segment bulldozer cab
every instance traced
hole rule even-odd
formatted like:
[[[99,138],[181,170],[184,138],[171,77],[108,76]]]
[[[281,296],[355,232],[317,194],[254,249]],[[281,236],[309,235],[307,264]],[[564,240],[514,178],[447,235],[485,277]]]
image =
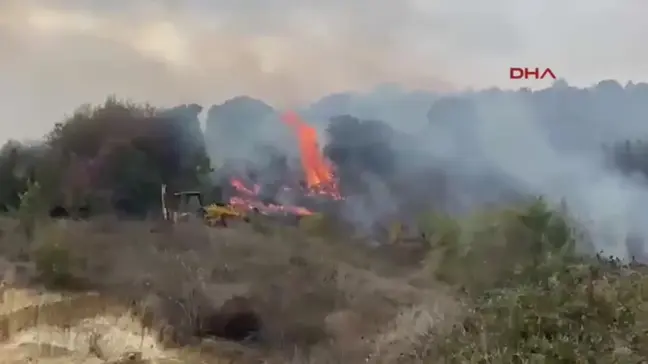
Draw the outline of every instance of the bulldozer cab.
[[[202,217],[204,213],[204,205],[203,200],[202,193],[198,191],[182,191],[174,193],[174,197],[177,202],[177,212],[182,215],[186,215],[188,214],[192,215],[197,214]]]
[[[194,216],[202,217],[204,213],[203,197],[200,191],[183,191],[172,193],[168,193],[166,185],[162,185],[161,193],[163,214],[165,219],[175,221],[179,218],[185,219]]]
[[[205,205],[203,194],[199,191],[183,191],[167,194],[166,185],[163,185],[161,190],[163,212],[165,220],[176,222],[196,218],[202,219],[210,225],[218,225],[227,226],[226,220],[235,219],[242,219],[247,221],[245,214],[235,209],[231,206],[219,200],[217,202]]]
[[[174,193],[174,197],[178,200],[178,209],[183,212],[195,211],[199,208],[203,206],[203,201],[201,192],[197,191],[182,191]],[[184,211],[188,208],[189,210]]]

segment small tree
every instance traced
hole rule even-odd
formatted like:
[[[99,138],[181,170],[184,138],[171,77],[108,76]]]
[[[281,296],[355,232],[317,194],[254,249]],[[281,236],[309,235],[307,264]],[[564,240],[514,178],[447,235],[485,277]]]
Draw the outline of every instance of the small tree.
[[[29,181],[28,186],[26,191],[20,195],[20,205],[17,211],[17,215],[22,229],[28,239],[31,240],[34,235],[34,231],[37,221],[44,216],[47,207],[43,206],[42,190],[40,184],[34,181]]]

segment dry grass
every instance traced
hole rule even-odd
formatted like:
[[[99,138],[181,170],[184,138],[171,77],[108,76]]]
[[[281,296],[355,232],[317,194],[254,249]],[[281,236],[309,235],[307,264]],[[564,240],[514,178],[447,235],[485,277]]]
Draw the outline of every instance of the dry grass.
[[[416,338],[426,334],[429,328],[457,314],[456,303],[439,287],[410,283],[414,268],[405,269],[392,263],[383,253],[346,241],[324,241],[291,228],[275,228],[262,234],[250,227],[231,229],[214,229],[191,223],[177,225],[172,229],[160,229],[148,223],[107,221],[69,222],[65,224],[41,224],[35,232],[35,242],[27,243],[19,231],[6,224],[1,242],[3,254],[13,261],[28,260],[35,262],[38,267],[32,274],[38,284],[51,289],[93,290],[110,299],[111,307],[131,305],[130,310],[142,320],[168,348],[201,346],[204,355],[210,346],[193,338],[198,320],[216,311],[233,297],[244,297],[248,307],[260,316],[263,326],[256,340],[245,345],[244,356],[240,344],[234,351],[240,356],[261,357],[270,362],[350,363],[363,362],[387,363],[413,349]],[[35,285],[34,281],[20,278],[11,283]],[[220,346],[215,351],[227,351]]]
[[[418,248],[409,243],[374,249],[342,234],[313,227],[301,230],[258,221],[251,225],[219,230],[191,222],[168,228],[141,222],[118,222],[110,219],[62,224],[39,223],[29,243],[13,220],[3,224],[0,251],[10,262],[5,287],[47,288],[52,303],[9,309],[0,327],[10,341],[43,324],[78,332],[85,317],[128,317],[138,329],[121,328],[122,337],[138,337],[134,345],[148,362],[161,362],[163,357],[185,363],[406,363],[640,363],[648,359],[648,316],[645,304],[648,280],[647,267],[576,255],[576,245],[584,245],[563,214],[551,211],[541,201],[528,207],[489,212],[459,221],[433,215],[419,227],[426,233]],[[202,333],[231,335],[233,318],[251,324],[249,312],[261,319],[261,331],[241,342],[200,339]],[[124,344],[113,349],[92,335],[83,336],[85,351],[108,362],[128,350]],[[156,350],[141,350],[143,343]],[[88,290],[100,294],[88,297]]]

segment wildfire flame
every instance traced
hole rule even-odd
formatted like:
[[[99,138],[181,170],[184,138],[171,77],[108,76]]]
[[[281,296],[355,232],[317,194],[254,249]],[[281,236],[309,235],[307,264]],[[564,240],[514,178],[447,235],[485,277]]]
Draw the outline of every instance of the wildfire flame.
[[[294,131],[298,141],[302,166],[304,171],[307,190],[308,194],[326,195],[334,199],[341,199],[333,169],[328,161],[324,157],[319,147],[317,130],[302,120],[295,112],[290,111],[282,115],[282,121]],[[230,199],[230,205],[238,209],[250,210],[255,209],[263,213],[287,212],[298,215],[310,215],[314,213],[304,207],[287,205],[266,204],[258,200],[260,186],[255,184],[252,188],[247,187],[240,179],[231,179],[230,183],[240,195]]]
[[[254,186],[252,190],[246,187],[243,182],[237,179],[231,179],[231,183],[234,188],[239,192],[244,194],[250,197],[257,196],[260,191],[260,186],[256,184]]]
[[[302,216],[312,215],[313,212],[304,207],[288,205],[265,204],[258,200],[254,199],[239,197],[232,197],[229,204],[238,210],[251,210],[255,209],[264,214],[275,213],[289,213]]]
[[[311,191],[323,194],[327,194],[336,199],[342,199],[338,190],[336,180],[330,164],[324,157],[319,146],[317,132],[315,128],[305,122],[294,112],[288,110],[282,117],[282,121],[293,129],[298,140],[301,160],[306,179],[307,186]]]

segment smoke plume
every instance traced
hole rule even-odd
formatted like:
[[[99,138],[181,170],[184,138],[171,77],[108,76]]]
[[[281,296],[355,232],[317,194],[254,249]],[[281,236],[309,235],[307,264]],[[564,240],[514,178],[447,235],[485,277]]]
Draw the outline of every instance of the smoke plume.
[[[509,0],[417,1],[364,0],[352,1],[160,1],[4,0],[0,4],[0,103],[5,120],[0,125],[0,135],[21,139],[40,137],[82,102],[101,102],[107,93],[164,106],[198,103],[207,109],[206,145],[213,157],[237,155],[253,156],[257,140],[284,147],[288,140],[272,107],[298,106],[308,121],[315,122],[342,170],[362,169],[358,181],[372,197],[363,211],[385,211],[398,204],[437,196],[448,210],[461,211],[480,204],[504,201],[521,193],[545,195],[555,202],[565,199],[577,215],[590,222],[599,245],[623,256],[620,241],[630,235],[648,236],[643,219],[648,196],[642,180],[606,167],[602,145],[645,136],[648,93],[645,85],[604,84],[583,91],[560,83],[546,91],[456,93],[454,99],[443,98],[443,93],[468,88],[527,86],[536,89],[549,85],[549,80],[513,84],[508,78],[508,67],[550,67],[559,77],[581,87],[603,79],[638,80],[648,79],[648,52],[638,45],[648,34],[644,19],[648,3],[641,1],[592,0],[525,2]],[[392,133],[376,122],[369,129],[382,128],[380,133],[358,133],[354,140],[324,133],[329,118],[346,114],[365,120],[383,121],[392,128]],[[209,120],[250,119],[246,114],[208,106],[242,94],[265,100],[267,107],[257,105],[248,126],[225,126]],[[363,158],[344,156],[343,149],[356,145]],[[400,86],[377,87],[386,83]]]
[[[20,138],[37,138],[50,129],[52,124],[83,102],[101,103],[107,93],[164,106],[195,102],[205,106],[245,93],[279,107],[307,103],[332,92],[367,90],[383,83],[398,83],[408,89],[449,90],[468,87],[513,86],[508,80],[508,66],[550,67],[558,75],[580,86],[608,78],[623,80],[647,78],[648,55],[644,48],[635,46],[648,36],[644,18],[647,4],[641,1],[590,0],[526,2],[512,1],[445,0],[432,2],[414,0],[302,1],[289,0],[269,1],[187,1],[5,0],[0,3],[0,105],[5,119],[0,134]],[[549,83],[528,81],[525,86],[545,86]]]

